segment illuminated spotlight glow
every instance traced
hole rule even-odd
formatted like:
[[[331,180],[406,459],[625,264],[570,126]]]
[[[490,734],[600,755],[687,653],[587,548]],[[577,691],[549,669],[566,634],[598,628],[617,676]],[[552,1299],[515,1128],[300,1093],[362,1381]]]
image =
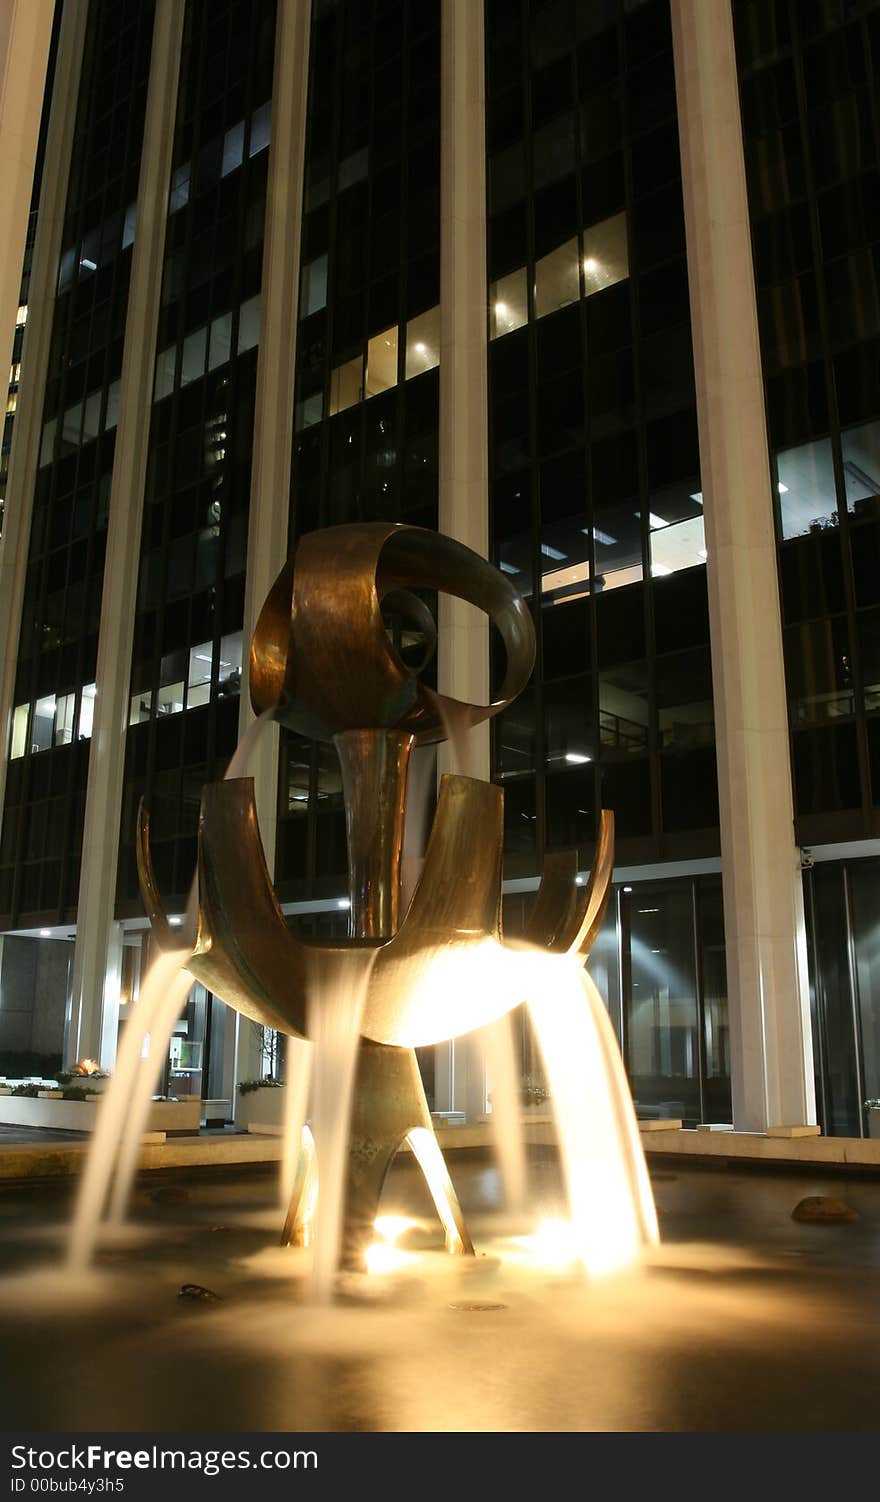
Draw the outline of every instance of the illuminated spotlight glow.
[[[410,1264],[415,1260],[412,1254],[404,1251],[385,1241],[381,1241],[371,1244],[363,1255],[368,1274],[385,1274],[397,1271]]]
[[[350,903],[350,899],[337,899],[337,908],[342,909],[349,909],[351,904]]]
[[[422,341],[415,343],[415,349],[416,353],[421,354],[426,354],[426,346]]]
[[[494,309],[496,316],[505,316],[508,312],[508,307],[502,300],[495,303]]]
[[[588,754],[576,752],[565,752],[565,762],[579,765],[591,762],[591,758]]]
[[[383,1215],[376,1218],[374,1222],[374,1229],[378,1236],[387,1244],[392,1245],[403,1235],[408,1231],[417,1227],[419,1223],[406,1217],[397,1215]]]
[[[579,1260],[576,1236],[571,1224],[560,1219],[545,1219],[540,1222],[534,1234],[515,1238],[514,1242],[528,1252],[532,1259],[544,1268],[560,1269],[574,1266]]]
[[[51,936],[51,931],[47,928],[42,928],[39,932],[41,937],[45,938]]]
[[[598,263],[596,259],[592,257],[586,257],[583,264],[584,270],[587,274],[594,274],[598,269]]]

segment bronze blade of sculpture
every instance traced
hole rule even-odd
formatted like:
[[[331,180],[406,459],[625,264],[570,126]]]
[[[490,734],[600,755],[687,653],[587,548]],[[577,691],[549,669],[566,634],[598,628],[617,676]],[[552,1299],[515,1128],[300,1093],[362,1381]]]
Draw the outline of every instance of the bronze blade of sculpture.
[[[487,987],[459,1011],[430,979],[445,961],[467,962],[482,946],[501,946],[501,867],[503,836],[503,791],[494,785],[459,776],[443,776],[422,874],[406,914],[400,919],[400,863],[409,759],[413,745],[443,738],[443,716],[452,706],[472,725],[506,707],[527,683],[534,657],[534,635],[528,608],[505,576],[457,542],[419,528],[369,523],[328,529],[304,537],[268,595],[252,639],[250,677],[253,706],[301,732],[334,741],[341,763],[349,855],[350,936],[331,945],[305,943],[289,930],[275,895],[262,848],[250,778],[210,784],[204,789],[199,827],[198,926],[187,968],[222,999],[253,1020],[296,1036],[306,1036],[309,987],[320,995],[340,951],[356,944],[378,949],[367,989],[350,1130],[344,1257],[348,1265],[359,1265],[391,1161],[411,1131],[434,1131],[413,1049],[476,1029],[507,1011],[513,1003],[503,987]],[[413,589],[440,589],[482,608],[498,627],[508,656],[499,695],[488,706],[453,704],[425,688],[391,643],[382,615],[383,600],[406,611],[432,646],[426,608]],[[548,855],[527,938],[542,949],[587,955],[601,923],[613,867],[613,816],[603,810],[595,861],[586,887],[576,886],[576,851]],[[137,851],[142,894],[159,944],[171,948],[181,936],[167,925],[150,858],[148,818],[140,810]],[[447,1174],[445,1227],[450,1251],[474,1251]],[[300,1172],[283,1239],[303,1239],[303,1199],[309,1175]]]

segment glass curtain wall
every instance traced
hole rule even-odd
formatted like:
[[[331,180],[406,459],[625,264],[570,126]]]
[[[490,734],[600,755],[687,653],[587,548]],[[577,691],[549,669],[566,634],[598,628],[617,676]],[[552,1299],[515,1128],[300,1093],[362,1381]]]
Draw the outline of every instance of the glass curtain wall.
[[[16,677],[13,731],[0,850],[0,927],[36,927],[75,919],[97,656],[98,635],[125,326],[154,11],[148,0],[91,0],[86,30],[81,89],[75,126],[53,320]]]
[[[859,1136],[878,1133],[879,1118],[871,1112],[880,1102],[880,860],[864,859],[849,862],[816,865],[806,876],[806,889],[818,1103],[822,1129],[829,1135]]]
[[[276,10],[271,0],[255,8],[239,0],[220,0],[208,7],[191,0],[186,9],[174,139],[139,569],[117,891],[117,913],[126,917],[140,911],[134,845],[138,800],[144,795],[151,814],[151,843],[159,886],[172,906],[182,907],[195,869],[197,821],[202,785],[222,775],[237,742],[247,535]]]
[[[433,528],[437,525],[440,237],[440,0],[372,0],[356,5],[329,5],[313,0],[310,69],[290,523],[291,549],[300,535],[319,527],[362,520],[404,521]],[[282,731],[276,881],[283,900],[341,897],[347,887],[346,839],[339,766],[335,749]],[[387,620],[401,648],[418,647],[400,621]]]
[[[671,35],[668,0],[649,0],[638,6],[596,0],[498,1],[487,5],[487,113],[489,290],[490,532],[493,559],[531,602],[540,645],[530,689],[494,725],[494,775],[506,788],[505,873],[518,878],[538,871],[544,850],[576,845],[589,865],[600,806],[615,811],[619,857],[632,865],[673,856],[718,853],[719,836],[703,522]]]
[[[880,834],[880,214],[880,129],[876,85],[880,59],[880,7],[873,1],[809,6],[790,0],[735,0],[734,11],[773,486],[776,505],[798,838],[804,845]]]

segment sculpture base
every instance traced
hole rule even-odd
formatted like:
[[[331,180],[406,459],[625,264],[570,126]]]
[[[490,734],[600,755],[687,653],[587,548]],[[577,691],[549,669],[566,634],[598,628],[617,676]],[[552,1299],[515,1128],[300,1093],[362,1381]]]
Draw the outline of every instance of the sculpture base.
[[[362,1271],[365,1251],[374,1238],[374,1227],[387,1174],[398,1149],[408,1140],[422,1169],[445,1232],[447,1249],[454,1254],[474,1256],[473,1245],[456,1195],[437,1144],[414,1050],[388,1046],[360,1039],[349,1136],[345,1212],[341,1256],[343,1268]],[[307,1245],[316,1189],[313,1159],[303,1154],[281,1239],[282,1245]]]

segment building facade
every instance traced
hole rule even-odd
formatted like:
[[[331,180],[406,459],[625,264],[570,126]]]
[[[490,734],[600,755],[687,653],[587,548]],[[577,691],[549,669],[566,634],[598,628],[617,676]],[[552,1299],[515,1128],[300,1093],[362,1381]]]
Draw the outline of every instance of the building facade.
[[[93,1055],[108,1067],[150,954],[133,853],[138,801],[147,800],[157,877],[172,910],[182,914],[194,869],[200,787],[222,773],[248,724],[247,643],[263,597],[298,537],[319,526],[378,518],[438,528],[490,557],[530,601],[539,647],[530,687],[472,746],[473,769],[505,788],[505,927],[523,927],[547,851],[574,846],[589,871],[601,807],[615,810],[615,890],[590,964],[611,1009],[639,1113],[753,1130],[818,1122],[826,1133],[862,1136],[880,1087],[880,226],[878,211],[880,4],[868,0],[294,0],[63,0],[0,548],[0,609],[5,637],[0,855],[0,1072]],[[333,748],[273,730],[252,763],[264,843],[285,913],[307,934],[345,932],[346,852],[340,773]],[[196,985],[172,1044],[167,1089],[232,1102],[235,1081],[282,1067],[276,1045]],[[488,635],[441,599],[436,680],[442,689],[484,701],[503,666]],[[483,1112],[488,1085],[479,1052],[466,1039],[421,1059],[435,1109]],[[523,1035],[523,1072],[540,1067]]]

